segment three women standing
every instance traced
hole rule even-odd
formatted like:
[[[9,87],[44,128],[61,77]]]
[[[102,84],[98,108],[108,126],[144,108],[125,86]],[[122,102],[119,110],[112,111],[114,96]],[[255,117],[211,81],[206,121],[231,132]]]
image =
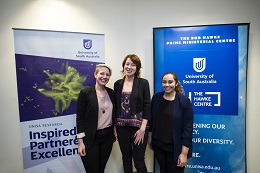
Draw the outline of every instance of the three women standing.
[[[151,104],[150,95],[150,90],[148,81],[140,77],[141,62],[138,56],[134,54],[129,54],[123,59],[122,68],[123,79],[117,80],[114,84],[114,91],[106,86],[110,78],[111,73],[111,69],[107,66],[103,64],[97,66],[94,75],[96,79],[96,85],[87,87],[80,92],[77,102],[77,126],[78,152],[81,157],[86,172],[95,173],[103,173],[112,149],[114,139],[117,138],[122,155],[124,173],[133,173],[132,158],[135,167],[138,173],[147,173],[147,170],[144,157],[148,138],[148,121],[151,120],[149,126],[149,146],[154,150],[154,154],[160,166],[160,173],[183,173],[188,158],[191,157],[193,121],[193,111],[191,103],[188,97],[184,96],[184,92],[176,74],[171,72],[164,74],[162,78],[162,86],[165,91],[154,94]]]

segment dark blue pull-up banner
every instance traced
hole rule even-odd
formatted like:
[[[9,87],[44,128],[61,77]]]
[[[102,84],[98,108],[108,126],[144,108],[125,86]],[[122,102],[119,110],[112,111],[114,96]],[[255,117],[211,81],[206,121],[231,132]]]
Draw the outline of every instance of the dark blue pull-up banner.
[[[245,141],[246,91],[247,57],[248,51],[249,23],[243,24],[231,24],[171,27],[153,28],[154,40],[154,92],[162,91],[161,78],[164,73],[172,71],[178,75],[179,80],[185,91],[185,95],[189,97],[193,106],[194,112],[193,139],[193,157],[189,159],[184,173],[219,173],[246,172],[245,149]],[[155,172],[159,173],[159,165],[155,161]]]

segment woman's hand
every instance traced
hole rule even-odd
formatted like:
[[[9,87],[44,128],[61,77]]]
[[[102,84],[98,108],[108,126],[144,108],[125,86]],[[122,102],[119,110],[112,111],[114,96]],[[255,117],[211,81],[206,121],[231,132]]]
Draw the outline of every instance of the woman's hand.
[[[188,148],[184,146],[182,146],[182,151],[178,158],[178,161],[177,166],[180,167],[185,167],[187,162],[187,157],[189,149],[190,148]]]
[[[178,161],[177,166],[180,167],[185,167],[187,162],[187,155],[181,153],[178,158]]]
[[[145,130],[142,130],[140,127],[139,131],[138,129],[134,136],[135,137],[134,144],[140,145],[138,144],[143,143],[145,132]]]
[[[86,154],[85,146],[83,142],[83,139],[82,138],[78,138],[78,154],[81,156],[85,156]]]

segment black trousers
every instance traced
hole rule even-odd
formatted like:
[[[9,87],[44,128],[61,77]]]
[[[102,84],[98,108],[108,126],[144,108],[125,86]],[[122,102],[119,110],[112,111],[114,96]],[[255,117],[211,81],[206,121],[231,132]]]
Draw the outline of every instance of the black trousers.
[[[104,173],[105,168],[108,160],[111,153],[114,140],[114,135],[112,126],[101,130],[97,130],[93,144],[93,145],[91,148],[86,150],[86,156],[81,157],[86,173]]]
[[[153,145],[154,154],[160,166],[160,173],[184,173],[184,171],[185,167],[178,167],[176,162],[174,161],[173,152],[171,152],[164,150],[161,148],[155,145]]]
[[[145,159],[144,157],[147,144],[148,136],[148,132],[146,131],[145,133],[144,140],[142,144],[136,145],[134,143],[134,139],[135,139],[134,135],[139,128],[131,127],[122,127],[118,126],[117,129],[117,135],[120,148],[122,154],[123,164],[124,173],[133,173],[132,160],[133,157],[134,165],[138,173],[147,173],[147,169],[145,163]]]

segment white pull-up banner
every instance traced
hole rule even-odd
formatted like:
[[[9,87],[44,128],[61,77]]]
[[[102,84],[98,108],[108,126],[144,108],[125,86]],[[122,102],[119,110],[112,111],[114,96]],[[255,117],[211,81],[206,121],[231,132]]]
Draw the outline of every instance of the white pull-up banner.
[[[75,139],[76,131],[76,102],[79,92],[85,86],[95,84],[94,72],[96,64],[105,62],[104,51],[104,34],[98,34],[76,33],[70,32],[48,31],[17,29],[13,29],[14,33],[15,54],[17,81],[18,97],[20,119],[24,172],[27,173],[64,173],[85,172],[83,165],[77,151],[77,140]]]

